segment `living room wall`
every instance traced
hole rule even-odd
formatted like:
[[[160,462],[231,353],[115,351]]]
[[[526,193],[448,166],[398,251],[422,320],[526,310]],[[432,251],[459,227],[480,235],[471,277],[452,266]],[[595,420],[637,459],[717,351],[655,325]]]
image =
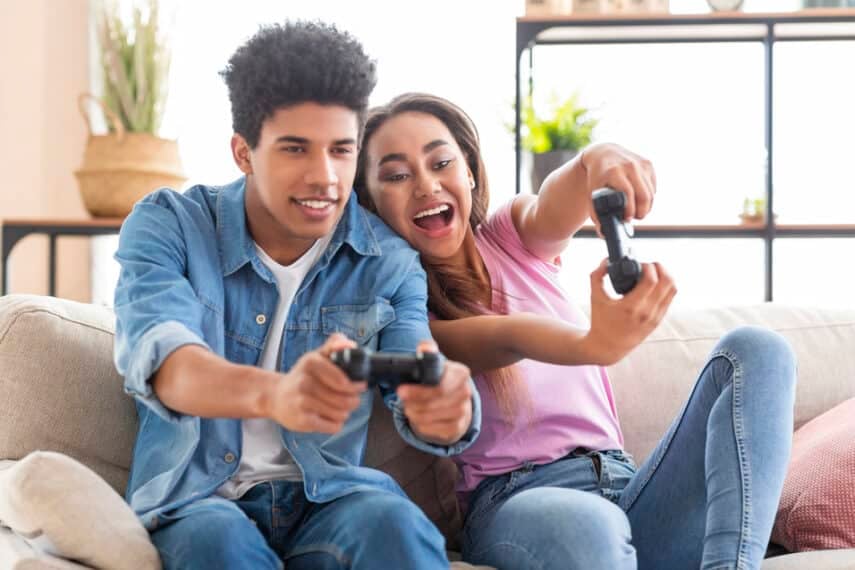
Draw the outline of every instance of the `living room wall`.
[[[89,9],[87,0],[0,0],[0,58],[3,76],[0,88],[0,171],[4,174],[0,196],[0,218],[80,218],[86,216],[73,173],[80,163],[87,136],[86,127],[77,110],[76,96],[88,88],[88,43]],[[63,238],[58,241],[57,295],[88,302],[90,293],[90,258],[87,238]],[[11,292],[47,294],[47,237],[31,236],[18,243],[11,256],[10,287]]]

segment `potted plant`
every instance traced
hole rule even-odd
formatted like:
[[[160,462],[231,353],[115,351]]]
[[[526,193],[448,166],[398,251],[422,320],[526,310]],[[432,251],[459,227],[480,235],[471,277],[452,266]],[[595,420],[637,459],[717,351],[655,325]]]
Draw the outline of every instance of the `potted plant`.
[[[594,130],[600,120],[591,116],[590,110],[580,104],[578,94],[574,93],[566,99],[561,100],[554,95],[551,100],[549,115],[542,116],[535,111],[530,96],[526,100],[521,113],[522,139],[522,147],[532,154],[531,171],[532,192],[537,193],[547,175],[571,159],[583,148],[591,143]]]
[[[82,167],[75,172],[86,209],[94,216],[124,217],[141,197],[161,186],[179,187],[185,180],[176,142],[158,136],[167,94],[167,83],[171,54],[159,20],[158,0],[134,1],[129,22],[122,18],[117,0],[101,0],[96,8],[96,23],[103,75],[103,97],[99,99],[90,94],[81,94],[78,104],[90,130]],[[90,100],[96,102],[106,116],[109,133],[103,135],[93,135],[87,105]]]

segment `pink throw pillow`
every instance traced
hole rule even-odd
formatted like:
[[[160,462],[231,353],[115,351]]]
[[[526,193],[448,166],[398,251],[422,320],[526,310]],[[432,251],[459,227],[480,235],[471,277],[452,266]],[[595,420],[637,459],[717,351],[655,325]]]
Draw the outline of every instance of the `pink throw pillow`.
[[[851,398],[800,427],[794,435],[791,461],[772,534],[772,542],[783,546],[792,552],[827,549],[855,548],[855,398]]]

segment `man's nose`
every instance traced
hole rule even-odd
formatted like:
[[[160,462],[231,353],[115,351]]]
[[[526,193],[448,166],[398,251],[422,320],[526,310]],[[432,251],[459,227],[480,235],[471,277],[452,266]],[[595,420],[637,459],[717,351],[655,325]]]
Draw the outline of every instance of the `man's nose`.
[[[312,158],[305,176],[306,183],[311,186],[326,188],[335,185],[339,182],[338,176],[334,168],[333,161],[331,157],[326,153],[319,153]]]

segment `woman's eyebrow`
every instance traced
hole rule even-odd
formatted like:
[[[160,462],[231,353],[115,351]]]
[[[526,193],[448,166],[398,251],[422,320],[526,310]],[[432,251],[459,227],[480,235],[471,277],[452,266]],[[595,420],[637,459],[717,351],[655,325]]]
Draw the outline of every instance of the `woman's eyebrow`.
[[[378,163],[378,167],[388,162],[397,161],[405,162],[407,157],[402,153],[391,153],[382,157]],[[436,139],[423,146],[422,150],[425,154],[440,146],[447,145],[449,143],[441,139]]]

